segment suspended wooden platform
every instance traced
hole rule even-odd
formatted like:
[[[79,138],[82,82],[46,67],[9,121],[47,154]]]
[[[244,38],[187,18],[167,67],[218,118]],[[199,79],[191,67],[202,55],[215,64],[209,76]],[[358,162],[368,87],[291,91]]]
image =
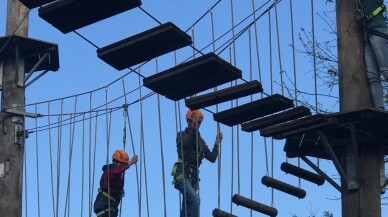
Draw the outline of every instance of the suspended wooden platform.
[[[306,156],[317,157],[325,159],[331,159],[323,145],[322,140],[319,135],[318,131],[322,132],[327,138],[333,150],[336,154],[341,150],[351,143],[352,133],[354,133],[354,138],[361,144],[382,144],[385,154],[388,154],[388,112],[380,109],[372,108],[367,108],[351,111],[334,113],[325,115],[311,116],[321,120],[316,122],[312,121],[309,126],[303,124],[304,120],[302,119],[295,121],[293,125],[296,126],[300,126],[299,129],[289,128],[289,130],[279,130],[271,135],[277,135],[273,138],[286,138],[286,142],[284,150],[289,158],[293,157]]]
[[[35,8],[46,4],[57,0],[18,0],[22,3],[28,8],[30,9],[34,9]]]
[[[27,73],[31,71],[40,71],[44,70],[51,71],[57,71],[59,68],[59,64],[58,45],[56,44],[35,39],[18,36],[6,36],[4,37],[0,37],[0,49],[4,47],[3,51],[0,54],[0,60],[10,55],[18,55],[25,59],[24,68],[25,68],[24,72]],[[47,56],[48,57],[43,59],[43,56]]]
[[[218,209],[214,209],[212,212],[212,216],[215,217],[238,217],[234,215],[226,212],[222,210]]]
[[[190,98],[185,100],[186,107],[194,110],[217,104],[231,100],[258,93],[263,91],[262,85],[257,81],[253,81],[241,84],[228,88],[220,90],[215,91],[207,94]]]
[[[287,110],[283,112],[272,115],[256,120],[252,121],[242,124],[242,130],[248,132],[252,132],[267,127],[299,118],[309,115],[311,115],[310,109],[307,108],[303,106],[298,107]]]
[[[118,70],[122,70],[132,66],[152,59],[159,56],[192,44],[192,40],[191,37],[172,23],[168,21],[168,23],[160,25],[136,35],[127,38],[97,50],[97,56],[105,62]]]
[[[274,208],[247,198],[239,195],[237,194],[235,194],[232,198],[232,202],[236,204],[236,205],[240,205],[245,207],[251,209],[269,216],[273,217],[277,216],[278,212],[277,209]]]
[[[320,114],[316,114],[318,115],[309,116],[280,124],[274,126],[270,126],[262,129],[260,131],[261,136],[268,137],[272,136],[275,139],[283,139],[292,134],[305,131],[308,129],[312,129],[321,127],[322,126],[331,124],[327,118],[324,115]]]
[[[98,0],[93,1],[85,0],[59,0],[46,5],[45,5],[39,9],[39,16],[46,21],[65,34],[72,31],[102,20],[113,16],[126,11],[141,6],[141,0]]]
[[[247,121],[251,120],[284,110],[293,107],[293,101],[279,94],[276,94],[271,96],[263,98],[259,100],[248,103],[234,108],[217,113],[213,115],[214,120],[218,122],[222,123],[228,126],[232,126],[243,123]]]
[[[294,196],[299,198],[304,198],[306,195],[306,191],[302,189],[296,187],[286,183],[270,177],[268,176],[263,176],[261,181],[265,186],[273,188],[286,193]]]
[[[281,165],[281,170],[288,174],[291,174],[298,177],[316,184],[319,186],[324,184],[325,180],[321,175],[317,174],[293,165],[286,162],[283,162]]]
[[[203,56],[202,56],[159,73],[143,79],[143,85],[159,94],[163,95],[167,98],[176,101],[203,91],[234,80],[238,79],[242,77],[242,72],[238,69],[222,59],[214,53],[209,53]]]

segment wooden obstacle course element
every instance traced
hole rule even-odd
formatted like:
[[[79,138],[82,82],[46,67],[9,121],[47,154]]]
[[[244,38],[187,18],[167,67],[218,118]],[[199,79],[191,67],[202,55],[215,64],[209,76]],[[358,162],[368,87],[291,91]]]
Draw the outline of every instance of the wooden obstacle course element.
[[[275,139],[281,139],[286,138],[284,134],[288,133],[289,136],[291,131],[293,135],[294,134],[295,134],[309,130],[311,130],[317,127],[321,127],[323,125],[319,125],[322,124],[327,125],[331,124],[324,115],[320,114],[309,116],[299,119],[298,119],[280,124],[273,126],[267,127],[260,130],[260,135],[266,137],[272,136]]]
[[[232,202],[236,204],[236,205],[240,205],[245,207],[251,209],[269,216],[273,217],[277,216],[278,212],[276,208],[271,207],[260,203],[242,196],[235,194],[232,198]]]
[[[291,185],[280,181],[275,179],[268,176],[263,176],[262,181],[261,179],[262,184],[266,185],[267,186],[289,194],[299,198],[304,198],[306,195],[306,191],[304,190]]]
[[[228,82],[238,79],[242,77],[242,72],[238,69],[227,62],[214,53],[209,53],[205,55],[186,62],[164,71],[143,79],[144,86],[159,94],[163,95],[167,98],[176,101]]]
[[[152,59],[159,56],[192,44],[192,40],[191,37],[172,23],[169,22],[143,32],[106,46],[97,50],[97,56],[105,62],[118,70],[122,70],[132,66]]]
[[[199,96],[189,98],[185,100],[186,107],[194,110],[217,104],[231,100],[239,98],[263,91],[262,84],[257,81],[253,81],[241,84],[235,86],[220,90],[210,93]]]
[[[281,165],[281,170],[285,172],[293,175],[298,177],[316,184],[319,186],[324,184],[325,180],[321,175],[313,173],[307,170],[301,169],[303,168],[298,167],[286,162],[283,162]]]
[[[46,5],[45,5],[39,9],[39,16],[46,21],[65,34],[72,31],[113,16],[131,9],[138,7],[142,4],[140,0],[100,0],[96,1],[84,0],[59,0]]]
[[[262,129],[266,127],[273,126],[277,124],[285,122],[299,118],[309,115],[311,115],[310,109],[307,109],[309,108],[303,106],[299,106],[299,107],[294,108],[269,116],[256,120],[252,121],[242,124],[242,130],[246,132],[251,132]]]
[[[216,210],[215,208],[212,212],[213,217],[238,217],[234,215],[226,212],[222,210],[216,208]]]
[[[35,8],[49,3],[54,1],[56,0],[18,0],[22,3],[28,8],[30,9],[34,9]]]
[[[243,123],[250,120],[268,115],[277,112],[293,107],[293,101],[279,94],[274,94],[276,95],[269,96],[237,107],[217,113],[213,115],[214,120],[218,122],[222,123],[228,126],[232,126]]]

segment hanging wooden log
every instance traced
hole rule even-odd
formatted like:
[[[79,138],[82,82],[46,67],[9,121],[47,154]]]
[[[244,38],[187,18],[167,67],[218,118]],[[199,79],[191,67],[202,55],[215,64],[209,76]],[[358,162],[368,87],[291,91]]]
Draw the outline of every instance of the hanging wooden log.
[[[286,162],[285,162],[281,164],[281,170],[285,172],[293,175],[298,177],[316,184],[319,186],[324,184],[325,180],[322,176],[301,168],[293,165]]]
[[[214,209],[212,213],[213,217],[238,217],[234,215],[221,210],[216,208],[217,209]]]
[[[289,194],[295,196],[299,198],[304,198],[306,195],[306,191],[304,190],[288,184],[272,178],[268,176],[264,176],[261,181],[262,183],[263,184],[267,186]]]
[[[245,207],[256,211],[267,215],[273,217],[277,216],[278,212],[276,208],[271,207],[260,203],[242,196],[235,194],[232,198],[232,202],[236,204],[236,205],[240,205]]]

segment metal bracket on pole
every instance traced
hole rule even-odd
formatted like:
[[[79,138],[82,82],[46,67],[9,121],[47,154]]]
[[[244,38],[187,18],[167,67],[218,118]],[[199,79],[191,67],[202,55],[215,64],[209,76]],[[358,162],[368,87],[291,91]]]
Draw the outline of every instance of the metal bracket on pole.
[[[356,138],[354,124],[351,124],[351,130],[350,128],[351,138],[351,143],[346,146],[346,157],[347,177],[348,177],[347,184],[347,189],[350,190],[354,190],[359,188],[358,179],[358,155],[357,140]]]
[[[336,168],[342,179],[344,179],[348,184],[348,178],[337,157],[328,140],[326,136],[321,130],[317,130],[317,133],[320,137],[323,145],[329,155],[330,159],[333,161],[334,165]]]
[[[15,123],[20,123],[21,121],[22,120],[18,117],[17,116],[23,116],[32,118],[36,118],[41,116],[41,115],[33,113],[21,111],[16,109],[10,109],[4,108],[3,107],[2,112],[11,114],[16,116],[12,117],[12,121]]]
[[[327,181],[340,192],[342,192],[341,187],[332,179],[318,167],[306,157],[305,156],[301,156],[300,158],[313,169],[319,174],[323,177],[324,177],[326,181]]]
[[[49,71],[47,70],[45,70],[29,82],[25,84],[26,89],[30,84],[31,84],[44,75]]]
[[[44,61],[49,57],[49,52],[46,52],[31,69],[27,74],[24,79],[24,82],[26,82],[33,73],[43,62]]]

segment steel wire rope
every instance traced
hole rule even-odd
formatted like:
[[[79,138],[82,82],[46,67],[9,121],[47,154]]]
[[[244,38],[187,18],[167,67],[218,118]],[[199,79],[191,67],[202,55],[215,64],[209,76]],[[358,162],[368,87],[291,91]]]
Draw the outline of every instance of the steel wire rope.
[[[269,46],[269,52],[270,78],[270,94],[273,95],[273,68],[272,49],[272,30],[271,13],[272,12],[268,11],[268,22]],[[271,177],[273,177],[273,172],[274,164],[273,166],[274,158],[274,142],[272,137],[271,142]],[[271,188],[271,205],[273,208],[274,204],[274,190],[275,189]],[[269,172],[268,170],[267,173]]]
[[[131,124],[129,115],[127,110],[127,114],[126,116],[129,129],[130,138],[132,150],[133,154],[136,155],[135,147],[133,137]],[[137,196],[138,202],[138,209],[141,209],[140,204],[140,193],[139,182],[139,178],[138,167],[136,163],[135,166],[136,177],[137,191]],[[126,91],[124,79],[122,79],[122,84],[123,92],[125,93]],[[128,110],[127,98],[125,94],[124,99],[126,107]],[[124,148],[125,150],[125,147]]]
[[[67,192],[65,204],[65,217],[66,215],[66,211],[68,210],[68,216],[70,216],[70,201],[69,204],[68,201],[70,200],[71,192],[71,181],[70,183],[71,177],[72,160],[73,154],[74,137],[76,125],[75,119],[76,121],[76,117],[74,115],[73,120],[70,116],[70,123],[69,128],[70,132],[69,151],[69,164],[67,186]],[[75,97],[74,102],[74,114],[77,110],[77,103],[78,99],[79,98]],[[66,205],[68,202],[68,208],[69,209],[66,209]]]
[[[218,209],[220,209],[221,205],[221,166],[222,160],[221,156],[222,150],[221,152],[222,145],[219,145],[218,156],[218,175],[217,179],[218,185],[217,184],[218,190]],[[212,45],[213,53],[215,50],[215,40],[214,42],[215,37],[215,33],[214,20],[213,11],[211,8],[210,12],[211,18],[212,39],[212,41],[213,47]],[[217,126],[216,131],[217,129],[217,136],[220,131],[220,124],[221,123],[217,122]],[[216,104],[216,112],[217,114],[219,110],[218,108],[218,104]],[[216,92],[217,91],[217,87],[214,87],[214,92]]]
[[[85,166],[85,132],[85,114],[83,114],[82,123],[82,161],[81,166],[82,164],[81,172],[82,176],[81,179],[82,185],[81,192],[82,190],[81,197],[81,217],[83,217],[83,211],[84,193],[84,182],[85,174],[84,170]]]
[[[89,217],[91,217],[92,213],[91,214],[93,200],[92,195],[93,188],[92,187],[91,179],[92,173],[91,175],[92,167],[91,169],[92,162],[91,157],[92,147],[91,149],[92,139],[92,109],[91,111],[92,103],[92,97],[93,93],[90,93],[89,96],[89,124],[88,148],[89,152],[88,159],[88,168],[89,166],[88,179],[89,184],[88,193],[89,198],[88,205],[88,211]]]
[[[119,110],[123,108],[122,104],[121,106],[113,107],[109,108],[110,110],[115,111]],[[143,99],[143,100],[146,99],[151,96],[155,94],[155,92],[150,92],[150,93],[144,96]],[[45,128],[42,130],[38,130],[40,131],[47,130],[47,126],[49,125],[44,125],[37,128]],[[140,101],[140,99],[138,99],[127,105],[132,105]],[[82,115],[88,112],[77,112],[77,117]],[[104,111],[105,111],[105,109],[95,110],[94,108],[93,112]],[[53,114],[49,116],[59,116],[60,114]],[[65,114],[61,114],[63,115],[68,115],[73,114],[75,113],[69,113]],[[56,123],[52,123],[52,125],[57,124],[59,123],[57,121]],[[41,115],[41,117],[48,116],[46,115]],[[66,119],[62,121],[66,121],[70,119]],[[28,131],[31,132],[35,132],[33,131]],[[101,106],[105,106],[105,103],[104,105]],[[79,122],[79,121],[80,120],[76,121]],[[100,105],[99,108],[101,107]],[[105,114],[104,112],[103,114]]]
[[[110,168],[109,163],[110,165],[109,156],[109,120],[107,103],[108,101],[108,87],[105,87],[105,119],[106,133],[106,160],[107,170],[107,174],[110,174]],[[108,188],[107,190],[108,195],[111,195],[111,189],[110,182],[110,178],[107,179],[107,184]],[[111,201],[109,198],[108,203],[108,209],[112,208],[111,207]],[[111,217],[111,213],[109,210],[108,215],[110,217]]]
[[[251,161],[250,168],[251,166],[250,175],[250,199],[253,200],[253,173],[254,163],[253,165],[254,157],[253,153],[254,151],[254,147],[253,145],[254,141],[253,132],[250,133],[251,145]],[[250,81],[253,81],[253,70],[252,57],[251,34],[251,30],[249,27],[248,34],[248,40],[249,50],[248,48],[249,54],[249,67],[250,77]],[[250,98],[250,102],[253,102],[253,95],[251,95]],[[253,213],[253,210],[250,210],[250,217],[252,217]]]
[[[143,172],[142,171],[142,166],[144,163],[144,180],[146,195],[145,194],[146,200],[146,204],[147,216],[149,216],[148,191],[147,183],[146,164],[145,154],[144,139],[144,130],[143,123],[144,125],[143,118],[143,103],[141,99],[139,103],[140,115],[140,161],[140,172]],[[143,98],[142,97],[142,92],[140,87],[139,89],[139,99]],[[140,77],[139,75],[138,80],[139,87],[141,86],[141,82]],[[140,184],[142,184],[142,174],[140,173]],[[140,205],[141,203],[142,199],[140,197]],[[138,68],[140,74],[140,67],[139,69]],[[141,185],[140,188],[141,189],[142,189]],[[138,212],[141,212],[141,208],[140,211]]]
[[[232,43],[231,41],[232,49],[233,51],[231,55],[233,55],[233,62],[231,58],[231,64],[235,66],[237,65],[236,61],[237,61],[236,53],[235,40],[236,40],[235,36],[234,13],[233,0],[230,0],[231,21],[232,27]],[[238,190],[238,194],[240,194],[240,184],[241,186],[240,177],[240,151],[239,134],[239,130],[237,126],[236,128],[236,135],[237,155],[237,180],[238,184],[237,185]],[[238,99],[235,100],[236,104],[236,107],[238,107]],[[237,81],[235,81],[235,85],[237,85]],[[233,82],[231,82],[231,86],[233,86]],[[234,127],[231,128],[234,129]]]
[[[52,151],[52,140],[51,131],[51,127],[49,127],[48,131],[49,146],[49,150],[50,154],[49,153],[50,163],[50,169],[51,187],[52,204],[53,212],[53,216],[56,217],[55,212],[55,207],[54,190],[54,186],[53,169]],[[48,115],[50,112],[50,101],[47,105],[47,109]],[[50,116],[47,116],[47,121],[49,126],[51,121]]]
[[[59,216],[59,190],[60,186],[61,164],[61,158],[62,140],[62,115],[60,115],[59,117],[58,115],[58,120],[59,124],[58,129],[58,138],[57,157],[57,186],[56,193],[57,191],[56,205],[57,209],[56,210],[56,216]],[[60,105],[60,111],[63,112],[63,100],[61,100]]]
[[[39,156],[38,139],[38,134],[35,135],[35,139],[36,157],[36,171],[37,191],[37,201],[38,207],[37,205],[38,216],[40,217],[40,197],[39,176]],[[35,127],[37,127],[37,120],[35,117]],[[35,105],[35,114],[37,114],[37,108]]]
[[[162,170],[162,177],[163,195],[164,213],[164,217],[167,217],[166,208],[166,196],[165,177],[165,166],[163,149],[163,145],[162,128],[161,112],[160,102],[160,98],[159,94],[157,94],[158,108],[158,115],[159,129],[160,147],[161,156],[162,166],[161,164]],[[156,73],[158,73],[158,60],[159,59],[155,58],[156,66]]]
[[[313,0],[311,0],[311,5],[312,29],[312,47],[313,57],[314,77],[314,81],[315,97],[315,105],[316,109],[315,112],[318,113],[318,98],[317,94],[318,90],[317,83],[317,72],[316,61],[315,36],[315,30],[314,13],[314,5]],[[319,165],[319,160],[318,162],[318,167]]]
[[[232,198],[234,193],[234,160],[235,162],[234,155],[234,144],[235,146],[234,139],[234,128],[232,125],[231,130],[231,138],[232,142],[231,147],[231,197],[229,198]],[[229,62],[232,62],[232,55],[231,48],[229,45]],[[233,203],[231,199],[230,202],[230,213],[233,213]],[[231,107],[232,109],[234,106],[233,100],[230,101]],[[233,85],[231,81],[230,83],[231,87]]]
[[[90,189],[94,189],[95,177],[95,173],[96,155],[97,146],[98,124],[98,112],[96,112],[95,119],[94,136],[94,150],[93,155],[94,153],[93,160],[93,166],[92,183],[92,188]],[[94,191],[92,191],[92,194],[90,200],[90,205],[92,204],[94,196]]]
[[[278,20],[278,16],[277,3],[275,6],[275,19],[276,29],[277,41],[278,53],[278,57],[280,73],[281,91],[281,93],[284,97],[284,89],[283,74],[282,59],[281,55],[280,42],[279,27]]]

